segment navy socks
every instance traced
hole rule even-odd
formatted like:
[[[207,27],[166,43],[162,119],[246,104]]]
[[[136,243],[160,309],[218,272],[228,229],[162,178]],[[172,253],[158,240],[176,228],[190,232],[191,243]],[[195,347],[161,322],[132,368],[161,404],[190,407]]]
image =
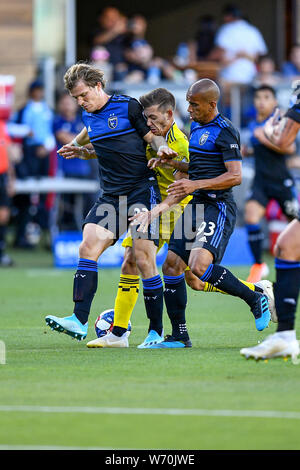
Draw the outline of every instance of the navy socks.
[[[142,280],[143,284],[143,289],[144,299],[147,316],[150,322],[149,329],[156,331],[160,335],[162,334],[163,326],[163,286],[160,275],[158,275],[151,278]]]
[[[73,293],[73,301],[75,302],[74,313],[80,322],[84,324],[88,321],[88,317],[90,312],[91,304],[97,289],[98,280],[97,263],[96,261],[81,258],[79,261],[77,271],[74,276]]]
[[[187,302],[187,295],[185,279],[185,275],[183,274],[178,276],[170,276],[164,275],[164,282],[165,286],[164,295],[165,303],[167,311],[172,327],[172,336],[178,340],[186,341],[190,339],[187,331],[185,313]]]

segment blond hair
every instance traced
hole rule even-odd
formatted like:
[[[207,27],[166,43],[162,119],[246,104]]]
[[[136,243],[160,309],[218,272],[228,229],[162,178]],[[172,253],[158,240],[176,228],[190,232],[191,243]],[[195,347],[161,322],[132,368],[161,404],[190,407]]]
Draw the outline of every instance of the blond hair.
[[[105,86],[104,73],[96,67],[86,63],[76,63],[69,68],[66,72],[64,76],[64,83],[66,90],[70,91],[76,86],[79,81],[83,81],[87,85],[91,87],[95,87],[100,82],[103,89]]]

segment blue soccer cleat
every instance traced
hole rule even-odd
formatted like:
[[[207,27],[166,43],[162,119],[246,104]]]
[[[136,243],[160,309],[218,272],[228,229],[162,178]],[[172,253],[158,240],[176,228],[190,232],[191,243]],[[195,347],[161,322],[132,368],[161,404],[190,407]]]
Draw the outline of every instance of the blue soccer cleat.
[[[255,320],[256,330],[260,331],[264,330],[268,326],[271,319],[271,314],[269,309],[269,305],[267,296],[264,294],[260,294],[259,298],[258,299],[254,305],[251,310],[254,316]]]
[[[142,349],[149,348],[153,345],[157,344],[163,341],[164,339],[163,334],[163,332],[161,336],[154,330],[150,330],[144,342],[137,346],[137,348]]]
[[[52,330],[57,331],[61,333],[64,333],[80,341],[86,338],[88,330],[88,322],[84,325],[78,320],[75,314],[67,317],[60,318],[52,315],[48,315],[45,319],[46,323]]]
[[[192,347],[192,344],[190,340],[179,340],[175,338],[171,335],[167,335],[163,341],[159,343],[149,346],[149,348],[154,349],[165,349],[184,348],[188,348]]]

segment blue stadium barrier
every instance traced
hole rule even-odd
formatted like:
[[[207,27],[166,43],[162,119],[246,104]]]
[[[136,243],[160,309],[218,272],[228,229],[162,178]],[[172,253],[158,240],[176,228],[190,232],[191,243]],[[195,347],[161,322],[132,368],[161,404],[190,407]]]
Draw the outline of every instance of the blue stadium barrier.
[[[53,246],[54,266],[58,268],[76,268],[78,263],[78,251],[82,238],[81,232],[63,232],[56,236],[53,242]],[[222,262],[223,265],[249,265],[253,263],[253,259],[247,241],[247,234],[244,227],[237,227],[231,237]],[[122,246],[123,236],[116,244],[106,250],[102,255],[98,264],[101,267],[109,268],[121,266],[123,259],[124,249]],[[167,254],[167,246],[165,245],[158,254],[157,259],[158,266],[161,266],[165,259]]]

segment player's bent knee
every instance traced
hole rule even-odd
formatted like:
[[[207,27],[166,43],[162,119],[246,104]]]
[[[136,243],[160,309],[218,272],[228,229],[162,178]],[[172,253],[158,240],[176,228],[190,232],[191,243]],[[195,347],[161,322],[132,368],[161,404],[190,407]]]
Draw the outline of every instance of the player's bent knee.
[[[145,253],[141,253],[137,255],[136,256],[136,265],[143,278],[152,277],[156,275],[157,273],[155,258],[153,259]]]
[[[296,262],[295,254],[293,250],[293,247],[288,244],[284,238],[279,238],[276,243],[274,249],[274,255],[275,257],[283,259],[292,261],[295,260]]]
[[[196,261],[191,261],[193,262],[189,263],[190,270],[191,270],[193,274],[199,278],[203,277],[202,276],[206,271],[209,265],[209,264],[204,263],[200,263]]]
[[[162,271],[163,275],[168,276],[179,276],[181,273],[182,275],[182,269],[181,271],[180,267],[175,264],[165,261],[162,266]]]

